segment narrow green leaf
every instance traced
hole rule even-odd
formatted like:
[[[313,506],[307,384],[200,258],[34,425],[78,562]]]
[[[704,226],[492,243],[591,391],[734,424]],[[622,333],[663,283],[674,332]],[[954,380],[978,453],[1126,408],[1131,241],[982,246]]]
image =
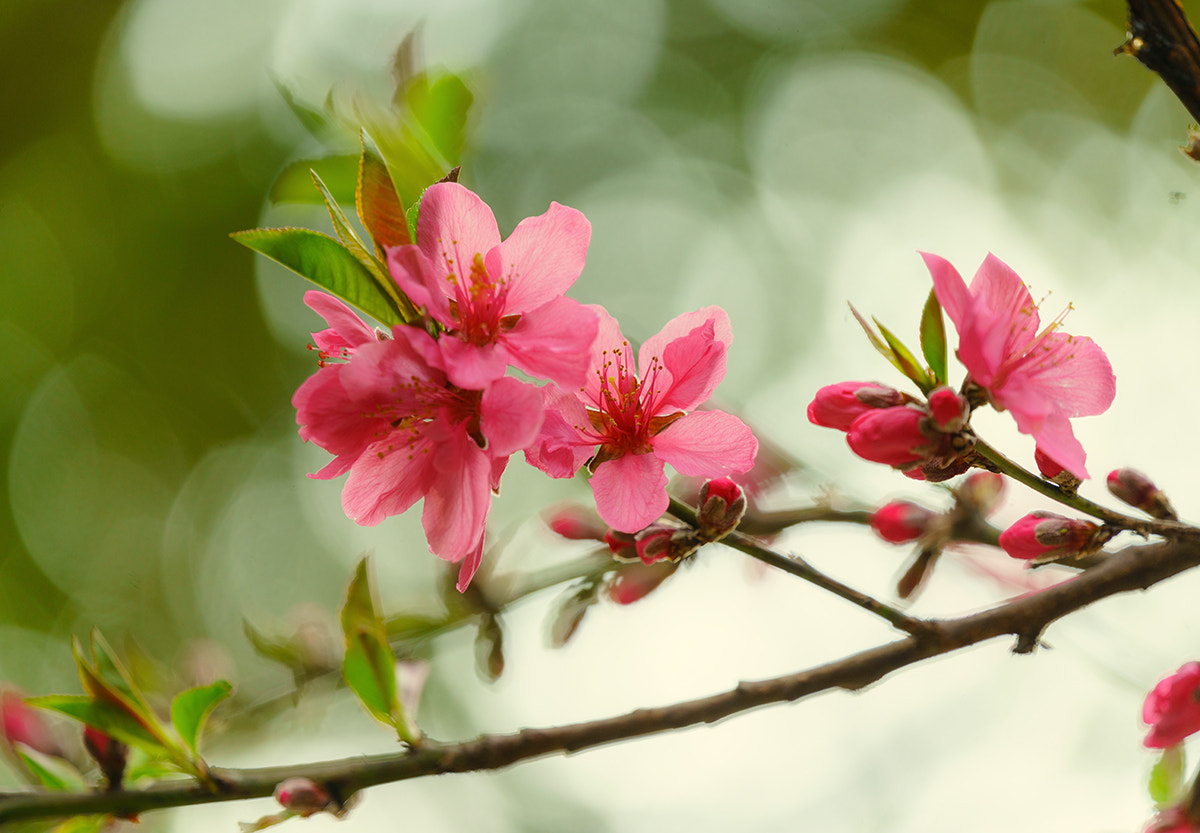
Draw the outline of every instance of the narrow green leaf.
[[[272,203],[297,203],[318,205],[323,204],[323,196],[312,188],[312,171],[316,171],[338,202],[349,205],[353,200],[357,184],[359,159],[357,154],[341,154],[319,158],[298,160],[287,165],[273,183],[268,195]]]
[[[1151,771],[1148,786],[1149,796],[1158,806],[1168,806],[1177,802],[1185,789],[1184,780],[1185,759],[1182,745],[1165,748]]]
[[[872,346],[894,366],[903,373],[903,369],[890,347],[876,334],[871,326],[852,304],[849,304],[852,313],[862,328]]]
[[[420,126],[428,140],[451,167],[459,162],[465,138],[465,130],[468,112],[473,101],[473,96],[461,78],[451,73],[437,78],[433,83],[411,84],[406,91],[405,99],[412,116],[412,124]]]
[[[149,714],[151,710],[145,697],[135,683],[133,676],[125,665],[117,656],[98,629],[93,629],[90,634],[90,643],[92,659],[91,667],[109,686],[123,695],[142,712]],[[80,658],[77,653],[77,663]]]
[[[398,196],[390,174],[381,157],[367,145],[364,133],[362,152],[360,156],[355,201],[359,217],[371,237],[382,260],[384,247],[404,245],[412,242],[405,216],[404,208]]]
[[[217,680],[213,684],[188,689],[180,693],[173,699],[171,707],[171,721],[184,742],[193,753],[197,753],[197,741],[212,710],[223,700],[230,696],[232,689],[231,684],[224,680]]]
[[[343,677],[372,716],[395,729],[402,740],[412,741],[398,697],[396,675],[396,660],[389,648],[384,622],[378,611],[378,606],[367,558],[360,561],[349,587],[340,617],[345,640],[346,651],[343,663]]]
[[[923,310],[920,326],[920,340],[922,351],[937,384],[942,385],[948,383],[947,348],[946,335],[942,310],[935,293],[932,289]]]
[[[290,88],[277,79],[273,79],[275,85],[281,96],[304,128],[317,139],[326,139],[328,134],[331,130],[331,123],[328,115],[302,104]]]
[[[264,658],[281,664],[294,671],[300,670],[301,666],[299,652],[294,644],[282,640],[271,638],[254,628],[249,622],[243,620],[243,631],[256,653]]]
[[[873,320],[896,358],[896,366],[926,394],[935,386],[931,382],[930,375],[919,363],[909,349],[893,334],[876,319]]]
[[[88,786],[81,773],[68,761],[55,756],[46,755],[17,742],[13,748],[27,769],[38,781],[43,786],[56,791],[83,791]]]
[[[233,233],[231,237],[243,245],[274,260],[318,285],[387,326],[403,323],[403,316],[366,267],[340,243],[327,235],[304,228],[266,228]]]
[[[50,695],[26,700],[30,705],[59,712],[101,730],[115,739],[131,746],[135,746],[154,756],[170,756],[173,750],[125,708],[113,702],[102,700],[93,700],[86,696],[64,695]]]
[[[328,190],[314,170],[311,177],[323,197],[336,233],[344,246],[367,270],[377,285],[389,299],[392,306],[398,311],[407,323],[417,319],[416,309],[391,277],[383,263],[362,242],[334,197]]]

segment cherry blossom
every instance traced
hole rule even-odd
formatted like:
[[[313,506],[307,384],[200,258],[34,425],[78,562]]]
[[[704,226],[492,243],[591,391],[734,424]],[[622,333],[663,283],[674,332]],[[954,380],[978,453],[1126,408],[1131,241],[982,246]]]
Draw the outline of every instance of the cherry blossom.
[[[968,287],[953,265],[939,256],[921,253],[932,276],[936,296],[957,329],[960,341],[956,353],[974,382],[984,390],[993,407],[1011,412],[1020,431],[1034,437],[1040,450],[1077,477],[1086,478],[1085,453],[1070,425],[1069,418],[1104,413],[1115,397],[1115,379],[1105,352],[1090,339],[1059,332],[1060,318],[1039,331],[1040,321],[1037,307],[1024,283],[1011,268],[989,253]]]
[[[479,388],[504,375],[509,364],[528,374],[570,386],[582,385],[586,372],[584,360],[597,332],[596,314],[563,294],[581,274],[590,240],[590,224],[580,212],[553,202],[544,214],[521,221],[507,240],[502,241],[494,215],[478,196],[458,183],[442,182],[429,187],[422,197],[415,244],[388,248],[388,268],[401,289],[453,338],[442,339],[449,381],[463,388]]]
[[[542,422],[541,395],[536,387],[505,376],[479,389],[462,389],[449,381],[440,343],[416,327],[397,325],[389,337],[364,339],[363,331],[352,321],[328,319],[334,331],[350,348],[345,362],[328,362],[299,388],[293,398],[301,435],[336,456],[312,477],[327,479],[349,472],[341,500],[346,514],[361,525],[376,525],[387,517],[402,513],[423,497],[422,522],[431,551],[443,559],[461,564],[458,586],[465,589],[480,562],[491,492],[495,490],[510,455],[533,440]]]
[[[600,323],[599,335],[590,353],[590,374],[581,389],[568,393],[553,385],[544,388],[547,414],[540,436],[525,452],[529,462],[556,478],[571,477],[587,462],[598,513],[608,525],[623,532],[637,532],[665,513],[669,503],[665,462],[685,476],[716,477],[751,469],[759,446],[748,426],[732,415],[716,410],[694,410],[706,401],[725,374],[726,353],[733,337],[727,314],[716,306],[678,316],[642,345],[635,364],[632,348],[622,335],[616,321],[601,308],[595,307]]]

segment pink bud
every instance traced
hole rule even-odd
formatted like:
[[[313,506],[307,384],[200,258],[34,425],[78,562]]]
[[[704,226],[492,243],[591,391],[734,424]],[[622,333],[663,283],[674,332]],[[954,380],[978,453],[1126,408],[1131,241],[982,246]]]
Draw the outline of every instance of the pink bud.
[[[667,560],[651,564],[635,563],[624,565],[612,576],[606,587],[607,596],[618,604],[625,605],[631,604],[643,598],[653,591],[677,569],[678,565]]]
[[[1147,476],[1132,468],[1123,468],[1110,472],[1107,478],[1107,485],[1110,493],[1124,502],[1145,512],[1154,518],[1176,520],[1177,516],[1167,497]]]
[[[333,802],[329,792],[319,784],[306,777],[291,777],[278,784],[274,792],[274,797],[287,810],[302,817],[308,817],[326,810]]]
[[[676,562],[695,551],[703,543],[692,530],[662,525],[651,525],[637,534],[636,553],[643,563],[648,565],[660,561]]]
[[[956,497],[963,503],[973,508],[982,515],[986,515],[992,511],[999,502],[1004,492],[1004,477],[996,472],[980,471],[973,473],[964,479],[955,490]]]
[[[915,540],[925,532],[938,515],[922,506],[906,501],[894,501],[886,504],[874,512],[870,521],[872,528],[886,541],[899,544]]]
[[[635,561],[638,557],[636,549],[636,535],[611,529],[607,529],[602,540],[609,548],[615,558],[622,561]]]
[[[83,738],[85,747],[100,768],[112,789],[119,788],[125,770],[128,752],[128,747],[97,728],[87,725],[84,729]]]
[[[1053,513],[1039,510],[1028,514],[1000,534],[999,539],[1000,545],[1010,557],[1027,560],[1052,556],[1082,553],[1090,547],[1094,534],[1100,527],[1090,522],[1067,518]]]
[[[697,523],[699,535],[706,541],[718,541],[737,526],[745,512],[747,503],[741,487],[730,478],[719,478],[707,482],[700,490]]]
[[[1176,806],[1161,811],[1154,817],[1144,829],[1143,833],[1195,833],[1200,827],[1190,822],[1182,806]]]
[[[863,414],[854,420],[847,434],[847,441],[853,452],[864,459],[900,468],[911,468],[929,458],[936,444],[921,430],[927,421],[926,413],[914,407],[900,406],[879,410],[873,410]]]
[[[1072,473],[1064,468],[1039,447],[1035,447],[1034,457],[1040,473],[1047,479],[1061,487],[1067,493],[1074,494],[1082,481]]]
[[[822,387],[807,408],[807,415],[810,422],[817,425],[848,431],[854,419],[867,411],[901,405],[906,401],[905,395],[899,391],[876,383],[848,381]]]
[[[1200,662],[1193,661],[1185,664],[1173,674],[1161,680],[1147,696],[1143,706],[1143,721],[1151,727],[1143,745],[1149,748],[1166,748],[1177,745],[1190,735],[1200,730]]]
[[[959,431],[964,427],[970,414],[970,408],[966,399],[947,386],[942,386],[933,390],[929,395],[928,400],[932,421],[938,430],[947,433],[951,433]]]
[[[0,727],[8,746],[19,743],[45,755],[56,757],[66,757],[61,745],[43,716],[41,711],[26,704],[24,698],[15,691],[7,690],[0,693]]]
[[[550,510],[545,516],[546,523],[551,530],[562,537],[572,540],[590,540],[603,541],[607,527],[603,524],[595,513],[575,504],[568,504]]]

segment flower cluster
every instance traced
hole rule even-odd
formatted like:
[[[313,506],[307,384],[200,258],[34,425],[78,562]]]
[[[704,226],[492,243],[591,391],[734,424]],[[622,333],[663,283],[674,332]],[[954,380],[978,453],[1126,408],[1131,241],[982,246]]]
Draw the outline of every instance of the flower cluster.
[[[397,325],[388,332],[375,332],[341,301],[316,291],[305,300],[330,326],[314,336],[322,366],[293,396],[301,436],[335,455],[314,477],[349,475],[343,491],[343,510],[359,524],[373,525],[424,500],[422,523],[432,553],[460,565],[458,588],[464,589],[480,564],[491,497],[512,454],[524,449],[527,460],[554,477],[570,477],[587,464],[600,516],[613,528],[633,533],[654,522],[667,508],[665,463],[685,475],[711,477],[746,471],[753,465],[758,443],[745,423],[718,410],[697,411],[723,377],[732,332],[726,314],[716,306],[677,317],[641,347],[637,364],[615,321],[600,307],[583,305],[563,295],[582,272],[591,230],[582,213],[555,203],[541,216],[526,219],[503,241],[492,212],[480,198],[460,184],[445,182],[429,187],[422,199],[414,243],[388,248],[388,268],[398,287],[424,312],[424,327]],[[550,384],[540,387],[507,375],[509,366]]]

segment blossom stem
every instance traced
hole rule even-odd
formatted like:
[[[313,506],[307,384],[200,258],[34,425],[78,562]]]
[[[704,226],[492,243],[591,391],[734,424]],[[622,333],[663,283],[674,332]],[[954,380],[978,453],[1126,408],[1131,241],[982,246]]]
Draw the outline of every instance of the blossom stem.
[[[781,554],[764,546],[753,537],[734,531],[720,539],[722,543],[771,566],[803,579],[884,619],[897,628],[911,634],[918,635],[926,633],[929,629],[928,623],[905,614],[896,608],[858,591],[822,573],[799,556]],[[692,508],[672,497],[668,512],[678,519],[692,525],[696,523],[696,513]]]
[[[978,438],[973,449],[1002,473],[1055,501],[1096,518],[1112,528],[1129,530],[1144,535],[1156,534],[1175,539],[1200,535],[1200,529],[1179,522],[1139,519],[1111,510],[1076,494],[1068,494],[1054,484],[1041,478],[1012,461],[982,440]]]

